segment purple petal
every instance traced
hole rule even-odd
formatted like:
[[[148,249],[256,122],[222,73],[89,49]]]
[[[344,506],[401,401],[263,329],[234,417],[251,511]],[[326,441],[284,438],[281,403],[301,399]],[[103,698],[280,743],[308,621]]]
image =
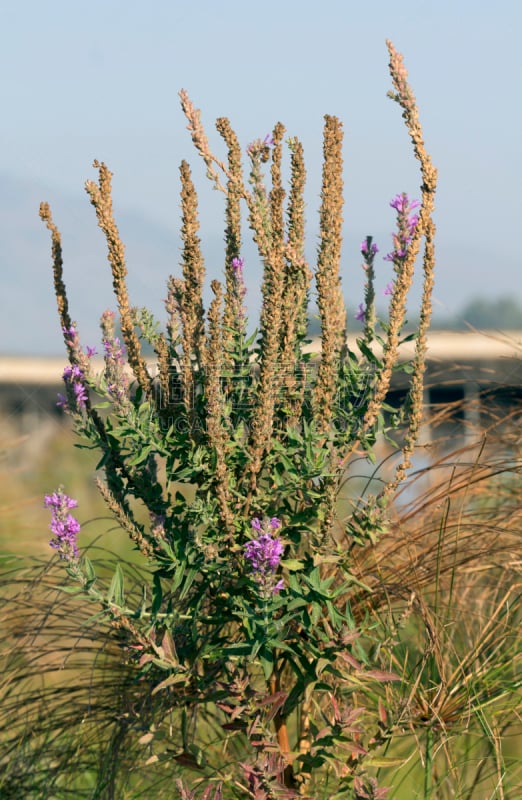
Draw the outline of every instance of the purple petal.
[[[360,302],[359,307],[357,312],[355,315],[355,319],[359,321],[364,321],[365,319],[366,312],[365,311],[364,305]]]

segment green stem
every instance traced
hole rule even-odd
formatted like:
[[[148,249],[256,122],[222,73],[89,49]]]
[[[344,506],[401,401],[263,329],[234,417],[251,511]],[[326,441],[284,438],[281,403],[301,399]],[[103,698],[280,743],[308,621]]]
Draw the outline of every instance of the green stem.
[[[433,789],[433,732],[431,727],[428,727],[426,739],[425,758],[424,783],[424,800],[430,800]]]

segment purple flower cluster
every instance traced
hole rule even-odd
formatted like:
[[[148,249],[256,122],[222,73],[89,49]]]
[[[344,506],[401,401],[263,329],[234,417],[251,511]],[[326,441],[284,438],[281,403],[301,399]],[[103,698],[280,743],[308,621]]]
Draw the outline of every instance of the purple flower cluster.
[[[81,350],[79,336],[77,331],[73,324],[68,328],[63,325],[62,331],[66,345],[72,350],[77,351]]]
[[[65,410],[69,410],[75,412],[80,412],[86,409],[88,396],[85,381],[85,376],[83,371],[77,364],[65,366],[63,373],[63,378],[66,389],[66,395],[58,394],[58,398],[57,405]]]
[[[254,531],[258,533],[257,538],[250,540],[245,546],[245,557],[250,563],[253,575],[260,586],[263,595],[275,594],[285,587],[282,579],[274,583],[274,576],[279,566],[284,549],[284,545],[279,537],[273,535],[281,526],[280,519],[274,518],[261,521],[257,518],[253,519],[251,524]]]
[[[393,262],[399,266],[406,256],[414,234],[419,221],[419,215],[411,213],[420,206],[420,201],[416,200],[410,201],[407,193],[403,193],[394,197],[389,205],[397,211],[397,233],[392,234],[393,238],[394,250],[389,253],[385,256],[385,260]]]
[[[372,306],[373,304],[374,259],[379,250],[377,244],[373,242],[373,236],[368,236],[360,243],[360,251],[364,259],[363,268],[367,275],[365,298],[367,302],[369,301]],[[367,314],[367,310],[364,303],[360,303],[357,311],[355,315],[355,319],[360,322],[366,322]]]
[[[232,259],[232,266],[237,280],[241,279],[243,275],[244,259],[240,257],[236,257]]]
[[[364,255],[370,255],[374,256],[380,251],[376,243],[372,243],[372,237],[368,236],[366,239],[361,242],[360,248],[360,252]]]
[[[358,307],[358,310],[354,316],[357,321],[364,322],[366,314],[366,310],[364,304],[360,303]]]
[[[268,160],[269,154],[269,148],[274,145],[274,141],[270,133],[265,135],[264,139],[258,139],[247,145],[247,153],[251,158],[259,154],[260,154],[263,161]]]
[[[243,301],[246,294],[246,289],[243,276],[244,259],[240,257],[233,258],[231,263],[234,276],[234,314],[236,318],[240,322],[245,319],[246,311]]]
[[[384,260],[393,262],[397,273],[407,255],[409,247],[413,239],[419,220],[419,215],[412,212],[422,204],[417,200],[410,201],[407,193],[397,194],[391,201],[389,205],[397,211],[397,232],[392,234],[394,249],[384,257]],[[360,251],[364,258],[364,268],[370,275],[370,282],[373,278],[373,262],[378,250],[377,245],[372,242],[372,237],[368,236],[361,242]],[[355,315],[355,319],[361,322],[365,322],[367,314],[365,306],[361,302]],[[386,296],[393,295],[395,284],[391,280],[382,292]]]
[[[68,496],[60,489],[56,492],[45,496],[44,501],[45,506],[52,511],[52,519],[49,527],[52,532],[54,537],[50,542],[50,546],[58,551],[59,555],[62,560],[73,561],[77,560],[79,555],[77,543],[77,537],[80,531],[80,523],[69,513],[71,509],[77,507],[77,501]]]
[[[104,340],[103,342],[105,357],[112,360],[120,365],[124,365],[124,348],[121,344],[119,338],[115,336],[112,340]]]
[[[128,398],[128,378],[124,371],[125,359],[125,349],[119,338],[114,335],[114,312],[106,310],[102,316],[103,343],[105,363],[105,378],[109,395],[120,405],[125,405]]]

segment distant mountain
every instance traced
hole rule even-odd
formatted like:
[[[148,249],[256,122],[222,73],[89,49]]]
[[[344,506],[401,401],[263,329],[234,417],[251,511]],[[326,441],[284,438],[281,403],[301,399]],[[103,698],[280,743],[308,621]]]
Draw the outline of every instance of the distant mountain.
[[[73,196],[35,181],[31,182],[0,173],[0,355],[62,355],[64,351],[53,292],[50,235],[38,215],[40,201],[48,201],[63,238],[64,275],[69,297],[71,317],[77,321],[83,345],[99,345],[99,315],[107,308],[116,308],[104,239],[98,227],[94,210],[81,186]],[[126,247],[129,291],[132,305],[147,306],[163,322],[165,317],[163,303],[168,275],[180,273],[179,206],[174,192],[173,197],[172,229],[157,223],[138,212],[115,207],[116,220]],[[463,319],[479,327],[518,327],[516,321],[522,318],[517,302],[518,283],[507,303],[489,296],[487,301],[474,300],[462,313],[455,312],[455,304],[464,306],[469,290],[457,290],[457,277],[461,282],[469,271],[463,261],[459,270],[451,272],[450,266],[458,253],[447,246],[438,248],[438,274],[441,286],[436,282],[434,327],[460,327]],[[363,274],[358,263],[359,255],[353,243],[344,251],[343,284],[351,310],[349,314],[350,330],[358,330],[359,323],[353,322],[354,310],[363,297]],[[261,269],[256,251],[245,230],[245,277],[247,288],[247,303],[252,329],[256,324],[260,302]],[[210,278],[223,278],[223,234],[214,233],[202,237],[208,276],[205,300],[208,308]],[[410,319],[414,320],[421,287],[418,279],[413,291]],[[317,232],[310,231],[308,257],[313,265],[317,243]],[[503,285],[497,285],[497,295],[506,295]]]
[[[30,182],[0,173],[0,354],[60,355],[64,352],[53,289],[50,234],[39,218],[40,201],[49,201],[54,220],[62,234],[64,273],[72,319],[77,321],[83,345],[97,345],[100,340],[98,320],[105,308],[117,309],[103,235],[98,227],[95,212],[86,193],[81,189],[73,196],[36,182]],[[168,229],[136,211],[115,207],[115,216],[126,251],[129,290],[132,305],[148,307],[163,322],[167,281],[170,274],[180,275],[179,203],[173,194],[173,227]],[[219,233],[208,235],[201,233],[207,273],[205,300],[207,307],[210,300],[210,279],[223,277],[224,255],[223,235]],[[252,319],[257,319],[259,303],[260,267],[254,244],[248,240],[243,247],[249,269],[244,271]]]
[[[98,229],[95,213],[86,194],[80,191],[73,197],[35,182],[31,183],[3,174],[0,180],[0,353],[60,354],[63,350],[53,291],[50,235],[38,215],[40,201],[50,202],[54,220],[63,235],[64,275],[70,301],[71,316],[78,322],[83,343],[99,341],[98,318],[106,307],[116,308],[102,231]],[[180,243],[174,228],[170,231],[135,212],[115,209],[117,221],[126,249],[130,291],[133,305],[148,305],[157,314],[163,315],[162,301],[165,296],[168,274],[179,272]]]

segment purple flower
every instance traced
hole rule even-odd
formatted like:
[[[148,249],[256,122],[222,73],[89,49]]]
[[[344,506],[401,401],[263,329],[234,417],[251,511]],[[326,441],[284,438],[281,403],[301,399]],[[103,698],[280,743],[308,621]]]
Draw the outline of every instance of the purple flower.
[[[125,348],[118,337],[114,334],[114,320],[115,314],[111,310],[107,310],[102,314],[101,323],[103,335],[103,344],[105,364],[105,371],[104,376],[108,393],[119,407],[125,407],[128,401],[128,390],[129,380],[124,370],[125,362]]]
[[[81,349],[79,335],[74,324],[69,327],[62,326],[62,331],[64,338],[65,343],[69,350],[79,353],[81,352]]]
[[[366,239],[361,242],[360,248],[360,252],[364,255],[370,254],[373,255],[377,254],[379,251],[377,244],[371,242],[371,237],[367,237]]]
[[[400,195],[398,194],[391,200],[389,205],[400,213],[404,211],[405,204],[407,204],[407,195],[403,194]]]
[[[262,595],[266,597],[280,591],[285,587],[282,579],[274,583],[274,576],[279,566],[284,550],[284,545],[280,538],[273,535],[274,531],[280,528],[281,524],[280,520],[275,517],[269,520],[265,518],[262,523],[258,518],[254,518],[251,524],[253,529],[258,533],[257,537],[247,542],[244,549],[245,559],[249,561],[254,578],[260,587]]]
[[[240,257],[236,257],[232,259],[231,265],[233,270],[234,283],[233,281],[233,294],[232,303],[233,315],[240,326],[244,326],[246,311],[243,301],[246,294],[246,289],[243,276],[244,259]]]
[[[88,398],[83,370],[76,364],[65,366],[63,373],[63,378],[66,389],[66,396],[58,393],[58,398],[57,405],[65,410],[71,410],[74,412],[80,412],[86,409]]]
[[[408,217],[408,224],[410,229],[410,233],[413,234],[419,221],[419,215],[415,214]]]
[[[257,539],[251,540],[245,545],[245,556],[251,563],[254,574],[265,575],[268,573],[275,573],[279,564],[284,547],[279,538],[274,538],[268,533],[261,533]]]
[[[54,492],[50,495],[45,495],[44,499],[45,507],[50,508],[59,509],[63,508],[70,509],[78,506],[78,502],[74,499],[67,496],[59,489],[58,492]]]
[[[263,139],[258,139],[248,144],[247,148],[247,152],[249,156],[253,157],[260,154],[266,153],[266,159],[262,157],[262,161],[267,160],[269,153],[269,148],[274,145],[274,141],[271,134],[267,134]]]
[[[355,315],[355,319],[362,322],[365,320],[366,312],[365,308],[362,302],[361,304],[360,302],[357,313]]]
[[[71,325],[72,326],[68,328],[64,326],[62,329],[65,338],[74,340],[76,336],[76,332],[75,327]]]
[[[414,200],[410,201],[407,193],[403,193],[393,198],[389,205],[397,211],[397,233],[392,234],[394,249],[384,257],[384,260],[394,262],[398,267],[406,256],[414,234],[419,221],[419,215],[411,213],[412,211],[420,206],[420,200]]]
[[[383,293],[385,296],[389,295],[393,295],[394,289],[395,286],[393,281],[390,281],[386,286],[383,291]]]
[[[390,206],[395,209],[400,213],[404,213],[406,211],[410,212],[414,209],[420,207],[420,200],[412,200],[410,203],[407,193],[403,193],[395,196],[390,202]]]
[[[165,514],[155,514],[154,512],[150,512],[150,516],[152,525],[151,531],[152,535],[156,538],[165,538],[165,530],[164,526],[166,519]]]
[[[241,276],[243,271],[244,263],[244,259],[240,257],[236,257],[234,258],[233,258],[231,263],[237,277]]]
[[[58,551],[61,560],[74,561],[78,559],[79,553],[77,543],[77,537],[80,531],[80,523],[69,513],[70,509],[77,507],[77,501],[68,496],[60,489],[58,491],[44,497],[44,505],[52,511],[52,518],[49,527],[52,532],[54,537],[50,542],[50,546]]]
[[[77,407],[80,409],[84,409],[86,405],[87,399],[87,395],[84,383],[76,382],[73,385],[73,389]]]

